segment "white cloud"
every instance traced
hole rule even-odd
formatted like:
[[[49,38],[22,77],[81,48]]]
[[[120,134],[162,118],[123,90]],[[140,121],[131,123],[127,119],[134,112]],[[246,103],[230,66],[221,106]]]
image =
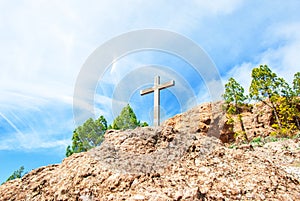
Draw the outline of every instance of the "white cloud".
[[[208,1],[200,0],[196,0],[194,1],[197,6],[198,10],[200,8],[204,13],[208,15],[219,14],[229,14],[231,13],[241,5],[243,1],[241,0],[214,0]]]
[[[79,51],[83,47],[78,45],[79,30],[75,23],[77,19],[67,5],[59,1],[27,1],[22,4],[16,4],[12,2],[2,7],[1,18],[6,20],[0,22],[2,36],[0,39],[1,43],[0,52],[0,61],[2,73],[1,72],[0,86],[8,86],[15,89],[27,89],[22,85],[27,84],[28,91],[33,90],[30,84],[41,87],[34,92],[36,95],[50,89],[60,95],[67,94],[62,90],[69,86],[67,95],[72,95],[72,87],[70,87],[74,82],[78,72],[84,60],[84,55],[80,57],[76,57]]]
[[[98,45],[118,33],[126,31],[132,28],[139,28],[159,25],[158,27],[172,28],[174,30],[182,30],[187,22],[196,17],[205,11],[206,15],[217,13],[227,13],[232,11],[239,3],[236,1],[230,1],[225,4],[224,1],[212,4],[202,1],[195,1],[191,7],[187,4],[164,1],[156,1],[146,2],[130,1],[132,3],[116,1],[91,1],[87,3],[70,1],[65,2],[57,1],[27,1],[22,4],[6,3],[2,3],[1,7],[3,11],[0,16],[7,21],[0,22],[1,31],[3,35],[0,39],[2,45],[0,48],[0,62],[1,66],[0,85],[2,89],[6,89],[20,93],[28,93],[35,97],[47,98],[50,96],[60,99],[70,99],[73,92],[72,88],[80,68],[87,55]],[[168,16],[173,8],[178,8],[179,3],[184,9],[178,11],[184,13],[173,15],[170,19]],[[193,15],[185,15],[188,8]],[[153,18],[153,13],[161,13],[155,18]],[[102,30],[105,26],[110,28],[107,30]],[[83,55],[81,49],[87,51]],[[97,36],[101,33],[101,37]],[[78,59],[77,55],[81,55]]]
[[[288,24],[280,25],[276,24],[269,27],[268,30],[268,34],[266,34],[266,43],[270,47],[256,56],[257,62],[251,62],[243,63],[234,67],[228,72],[224,78],[226,83],[229,77],[233,77],[245,88],[245,92],[247,93],[251,83],[251,72],[254,67],[257,67],[262,64],[267,64],[271,69],[274,72],[280,77],[282,77],[291,83],[293,79],[293,75],[297,72],[299,72],[300,66],[299,54],[300,44],[300,23],[286,23]]]
[[[227,74],[224,78],[223,82],[224,84],[227,83],[229,78],[232,77],[240,84],[242,85],[245,90],[245,94],[248,94],[250,85],[251,83],[251,72],[254,67],[258,67],[257,66],[256,64],[248,63],[243,63],[243,64],[233,67]]]
[[[54,139],[46,138],[42,138],[41,134],[31,133],[23,133],[25,134],[21,136],[18,134],[14,134],[9,137],[11,138],[2,139],[0,143],[0,150],[23,150],[30,151],[38,149],[47,149],[52,148],[54,149],[65,150],[67,146],[71,144],[71,139],[66,139],[60,140],[53,138]]]
[[[290,23],[281,24],[275,27],[272,27],[270,31],[271,33],[271,42],[279,45],[272,48],[265,52],[264,53],[261,60],[265,63],[270,64],[271,68],[273,65],[276,73],[277,72],[279,76],[283,77],[290,82],[292,82],[293,76],[295,73],[300,71],[299,48],[300,50],[300,23],[294,23],[292,22]]]

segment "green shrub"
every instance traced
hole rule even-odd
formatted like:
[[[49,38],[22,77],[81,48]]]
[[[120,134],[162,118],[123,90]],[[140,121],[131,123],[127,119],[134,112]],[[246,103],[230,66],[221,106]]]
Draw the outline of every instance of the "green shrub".
[[[237,149],[237,146],[234,144],[231,145],[227,148],[233,149]]]
[[[266,137],[265,141],[266,139],[266,142],[277,142],[278,140],[278,138],[271,136],[267,136],[269,137]]]
[[[300,138],[300,132],[298,133],[291,138],[294,139]]]
[[[254,138],[253,138],[251,142],[252,143],[261,143],[262,142],[262,138],[259,136]]]

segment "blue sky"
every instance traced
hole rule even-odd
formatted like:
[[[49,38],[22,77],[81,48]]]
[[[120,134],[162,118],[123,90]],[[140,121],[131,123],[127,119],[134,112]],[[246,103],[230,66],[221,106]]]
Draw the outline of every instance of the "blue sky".
[[[101,44],[121,34],[136,30],[150,28],[168,30],[182,35],[194,41],[209,55],[224,82],[232,76],[245,87],[246,91],[249,86],[251,69],[261,64],[267,64],[280,76],[291,82],[293,76],[300,68],[299,52],[300,46],[300,2],[296,0],[244,0],[231,0],[147,1],[132,0],[124,1],[80,1],[38,0],[16,1],[2,0],[0,4],[0,68],[0,182],[4,181],[13,171],[24,165],[27,172],[40,166],[61,162],[64,157],[66,147],[71,141],[72,132],[76,126],[73,117],[73,96],[76,80],[85,61]],[[102,114],[110,121],[120,108],[114,105],[122,105],[129,101],[140,119],[150,122],[153,96],[141,97],[137,94],[141,88],[152,86],[149,81],[143,85],[134,85],[143,78],[139,73],[146,72],[138,68],[149,69],[151,65],[158,69],[165,69],[165,73],[162,72],[162,81],[169,81],[168,75],[177,75],[177,85],[171,89],[162,92],[162,112],[165,118],[185,110],[180,104],[190,101],[184,98],[193,93],[197,103],[210,100],[204,81],[193,70],[188,63],[173,55],[155,51],[145,51],[120,58],[110,66],[104,76],[100,78],[95,93],[94,116]],[[176,90],[180,87],[187,87],[187,91],[181,88],[181,93]],[[112,98],[119,98],[112,106]],[[124,90],[123,86],[129,87],[131,91]]]

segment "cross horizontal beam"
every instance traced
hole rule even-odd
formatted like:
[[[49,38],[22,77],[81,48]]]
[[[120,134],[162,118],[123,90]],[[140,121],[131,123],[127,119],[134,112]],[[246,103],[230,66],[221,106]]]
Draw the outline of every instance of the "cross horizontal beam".
[[[175,85],[175,81],[173,80],[170,81],[160,85],[156,86],[146,89],[140,91],[141,96],[142,95],[145,95],[151,93],[152,93],[156,90],[154,89],[158,89],[161,90]]]

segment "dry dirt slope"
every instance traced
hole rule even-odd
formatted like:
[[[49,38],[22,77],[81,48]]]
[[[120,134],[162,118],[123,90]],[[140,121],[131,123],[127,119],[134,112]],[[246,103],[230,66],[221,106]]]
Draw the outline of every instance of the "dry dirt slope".
[[[269,143],[261,147],[242,146],[238,149],[228,149],[219,139],[206,135],[211,133],[224,139],[229,139],[227,135],[231,135],[224,126],[224,114],[209,103],[199,106],[188,112],[168,120],[161,128],[138,128],[134,130],[120,131],[108,131],[102,145],[85,153],[75,154],[64,160],[61,164],[43,167],[32,171],[20,179],[8,182],[0,187],[0,200],[300,200],[299,170],[300,162],[300,143],[298,139]],[[219,129],[220,133],[215,133]]]

